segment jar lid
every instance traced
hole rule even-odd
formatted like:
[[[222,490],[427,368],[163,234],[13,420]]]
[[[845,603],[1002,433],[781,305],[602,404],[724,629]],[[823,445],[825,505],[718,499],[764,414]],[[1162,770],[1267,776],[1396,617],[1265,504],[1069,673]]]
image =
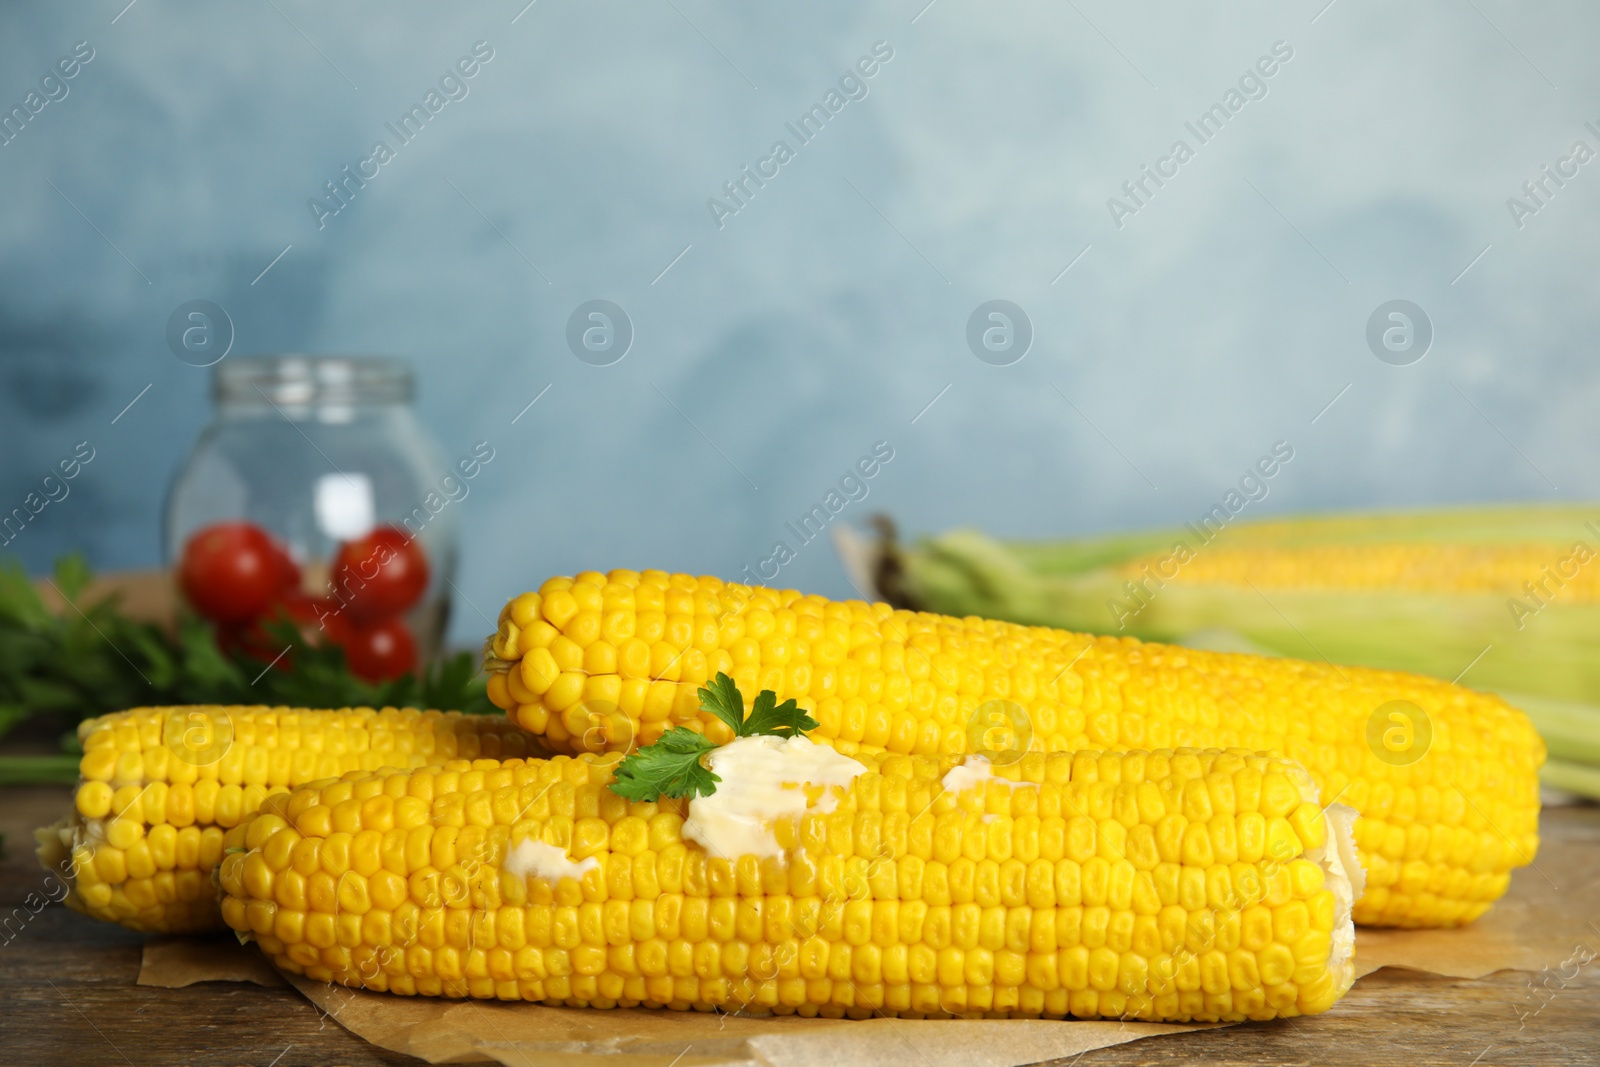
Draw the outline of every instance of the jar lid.
[[[213,376],[213,397],[218,404],[270,404],[300,407],[331,405],[347,406],[409,403],[413,395],[413,374],[407,361],[389,357],[347,356],[317,356],[296,354],[238,356],[218,364]]]

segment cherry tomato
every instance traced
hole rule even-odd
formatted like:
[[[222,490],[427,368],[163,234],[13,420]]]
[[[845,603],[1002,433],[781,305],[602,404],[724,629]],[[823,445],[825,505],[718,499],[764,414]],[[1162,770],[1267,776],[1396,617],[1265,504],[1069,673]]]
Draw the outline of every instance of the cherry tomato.
[[[346,602],[348,612],[354,621],[372,623],[401,614],[416,603],[428,585],[430,571],[426,555],[406,531],[393,526],[380,526],[361,538],[342,544],[334,558],[330,578],[335,595]]]
[[[262,529],[247,522],[223,522],[204,527],[191,536],[181,557],[178,573],[180,587],[187,601],[203,616],[221,623],[241,623],[256,617],[299,581],[298,569],[285,550]]]
[[[368,682],[378,682],[390,680],[411,672],[416,667],[417,653],[415,641],[406,625],[400,619],[391,619],[370,625],[352,627],[344,646],[349,668],[352,674]]]

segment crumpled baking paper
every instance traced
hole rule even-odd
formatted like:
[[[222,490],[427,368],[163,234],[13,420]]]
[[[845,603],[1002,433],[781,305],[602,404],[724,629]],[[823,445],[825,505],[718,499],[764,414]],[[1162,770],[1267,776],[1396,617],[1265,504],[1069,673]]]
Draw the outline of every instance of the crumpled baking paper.
[[[266,985],[292,984],[317,1007],[369,1043],[436,1063],[494,1062],[521,1067],[595,1067],[597,1054],[606,1056],[602,1067],[735,1067],[850,1067],[909,1061],[933,1067],[1003,1067],[1046,1060],[1152,1036],[1183,1033],[1208,1026],[1107,1021],[959,1020],[832,1020],[629,1009],[598,1010],[559,1008],[534,1004],[405,997],[349,989],[276,972],[254,946],[242,946],[230,935],[218,938],[152,938],[146,944],[138,983],[175,988],[203,981],[240,981]]]
[[[494,1062],[517,1067],[848,1067],[900,1062],[936,1067],[1013,1067],[1158,1035],[1177,1034],[1209,1027],[1110,1021],[951,1020],[830,1020],[623,1009],[604,1011],[516,1003],[453,1001],[350,990],[294,976],[279,976],[253,946],[239,946],[230,935],[225,939],[158,938],[147,941],[139,983],[172,987],[212,980],[279,984],[286,979],[319,1008],[371,1044],[436,1063]],[[1544,844],[1534,865],[1517,870],[1509,894],[1477,922],[1463,929],[1406,931],[1357,928],[1357,975],[1388,967],[1469,979],[1508,969],[1535,971],[1558,967],[1578,948],[1600,949],[1600,897],[1591,891],[1600,880],[1600,827],[1591,819],[1547,811],[1543,823]]]

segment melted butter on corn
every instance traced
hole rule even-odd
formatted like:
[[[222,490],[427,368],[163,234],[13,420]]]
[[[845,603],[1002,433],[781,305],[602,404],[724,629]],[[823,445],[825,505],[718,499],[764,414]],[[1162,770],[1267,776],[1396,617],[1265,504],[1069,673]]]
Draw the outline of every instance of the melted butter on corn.
[[[994,776],[992,763],[985,756],[973,755],[966,758],[964,762],[947,773],[942,780],[942,784],[945,789],[955,792],[963,792],[991,781],[997,782],[1007,787],[1018,788],[1029,786],[1035,783],[1010,781]]]
[[[707,755],[706,766],[722,779],[710,795],[696,797],[689,802],[689,816],[682,829],[683,837],[702,846],[710,856],[733,860],[745,855],[766,858],[784,855],[775,826],[781,821],[793,821],[810,812],[827,815],[836,809],[845,788],[868,769],[865,765],[804,737],[755,736],[738,738]]]
[[[513,847],[505,862],[504,869],[514,875],[523,878],[532,877],[555,883],[565,879],[581,879],[587,872],[599,868],[599,860],[591,855],[580,862],[571,860],[562,848],[532,839],[524,839]]]

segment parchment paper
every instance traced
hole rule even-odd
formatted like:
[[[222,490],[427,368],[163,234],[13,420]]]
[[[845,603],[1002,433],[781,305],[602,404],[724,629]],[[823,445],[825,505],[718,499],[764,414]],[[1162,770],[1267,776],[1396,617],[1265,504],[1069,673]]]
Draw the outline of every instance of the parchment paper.
[[[727,1065],[758,1065],[762,1067],[865,1067],[889,1063],[925,1064],[931,1067],[1012,1067],[1157,1035],[1181,1033],[1205,1027],[1183,1025],[1089,1021],[830,1020],[627,1009],[603,1011],[488,1002],[453,1002],[330,989],[329,985],[292,976],[291,981],[310,1000],[355,1033],[378,1045],[434,1062],[468,1062],[488,1057],[503,1064],[584,1067]]]
[[[241,946],[231,934],[214,938],[182,937],[152,937],[144,943],[140,972],[136,984],[166,988],[179,988],[205,981],[247,982],[270,988],[286,986],[287,982],[266,957],[251,946]]]
[[[599,1010],[556,1008],[533,1004],[463,1001],[397,996],[346,989],[292,975],[279,976],[254,946],[242,946],[230,935],[216,938],[154,938],[146,943],[138,984],[172,988],[207,981],[238,981],[280,986],[286,979],[317,1007],[369,1043],[436,1063],[490,1062],[543,1067],[596,1067],[595,1055],[605,1055],[602,1067],[734,1067],[866,1067],[887,1062],[910,1062],[937,1067],[1012,1067],[1158,1035],[1183,1033],[1211,1026],[1104,1021],[830,1020],[627,1009]]]
[[[496,1062],[517,1067],[733,1067],[857,1067],[900,1061],[928,1067],[1012,1067],[1157,1035],[1182,1033],[1209,1027],[1091,1021],[833,1020],[728,1016],[633,1009],[602,1011],[512,1003],[447,1001],[354,991],[287,975],[304,997],[371,1044],[437,1063]],[[1477,922],[1463,929],[1410,931],[1357,928],[1356,957],[1358,976],[1388,967],[1468,979],[1507,969],[1535,971],[1559,967],[1579,949],[1600,951],[1600,828],[1575,820],[1543,819],[1544,842],[1535,866],[1518,869],[1508,894]],[[241,946],[228,934],[225,939],[152,939],[146,944],[139,984],[177,987],[203,981],[271,982],[276,975],[253,946]]]

